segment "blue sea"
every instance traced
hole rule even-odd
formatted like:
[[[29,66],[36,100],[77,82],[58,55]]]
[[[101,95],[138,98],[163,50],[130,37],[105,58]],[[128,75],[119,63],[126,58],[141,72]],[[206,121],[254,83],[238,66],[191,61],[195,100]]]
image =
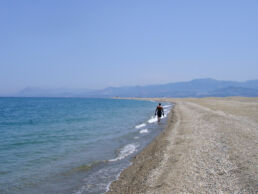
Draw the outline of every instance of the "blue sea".
[[[130,165],[130,159],[141,150],[163,130],[166,124],[166,117],[172,107],[172,104],[163,104],[165,111],[165,117],[157,124],[157,119],[153,117],[157,102],[147,101],[108,99],[68,98],[0,98],[0,193],[72,193],[76,194],[85,193],[103,193],[107,191],[111,182],[117,179],[121,171]]]

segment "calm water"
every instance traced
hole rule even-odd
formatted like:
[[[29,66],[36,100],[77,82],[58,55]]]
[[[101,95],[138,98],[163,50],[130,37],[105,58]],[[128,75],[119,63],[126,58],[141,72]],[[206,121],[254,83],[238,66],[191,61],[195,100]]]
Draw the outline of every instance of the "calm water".
[[[110,182],[117,178],[122,169],[126,168],[130,163],[130,158],[138,152],[145,146],[164,128],[166,119],[165,117],[159,125],[152,117],[157,103],[149,101],[102,99],[64,98],[0,98],[0,193],[102,193],[106,191]],[[170,111],[171,105],[164,103],[166,114]]]

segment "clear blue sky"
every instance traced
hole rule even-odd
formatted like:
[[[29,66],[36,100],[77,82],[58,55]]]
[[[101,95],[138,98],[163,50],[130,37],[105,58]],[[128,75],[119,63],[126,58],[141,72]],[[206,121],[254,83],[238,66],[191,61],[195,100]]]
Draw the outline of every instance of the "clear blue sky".
[[[258,0],[155,0],[116,0],[76,0],[72,1],[60,0],[0,0],[0,94],[12,93],[28,86],[35,86],[47,88],[57,88],[61,87],[74,88],[102,88],[108,86],[138,85],[155,84],[188,80],[196,78],[210,77],[221,80],[233,80],[240,81],[252,79],[258,79]]]

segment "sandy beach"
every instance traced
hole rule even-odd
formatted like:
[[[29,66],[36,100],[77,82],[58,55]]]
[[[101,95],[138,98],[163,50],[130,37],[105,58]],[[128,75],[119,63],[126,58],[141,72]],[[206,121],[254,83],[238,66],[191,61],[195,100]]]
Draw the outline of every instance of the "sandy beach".
[[[196,99],[192,98],[178,99],[171,98],[163,99],[152,98],[152,100],[173,102],[175,105],[169,116],[166,129],[140,153],[132,160],[132,165],[123,171],[118,180],[112,183],[108,193],[258,193],[258,98],[247,98],[233,97],[231,98],[204,98]]]

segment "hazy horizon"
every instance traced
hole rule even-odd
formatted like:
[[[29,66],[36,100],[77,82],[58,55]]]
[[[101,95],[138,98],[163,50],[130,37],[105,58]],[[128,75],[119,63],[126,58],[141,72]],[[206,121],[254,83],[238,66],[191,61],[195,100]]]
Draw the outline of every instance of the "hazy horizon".
[[[55,87],[47,87],[29,86],[25,87],[12,93],[6,94],[0,94],[0,97],[5,97],[7,96],[14,97],[18,95],[19,97],[19,93],[25,90],[30,90],[34,92],[38,90],[39,91],[44,92],[42,91],[49,92],[68,92],[70,91],[72,93],[77,92],[81,93],[80,92],[100,91],[109,88],[120,88],[135,87],[139,86],[143,87],[148,86],[162,86],[167,84],[186,83],[186,84],[191,82],[194,81],[202,81],[202,83],[210,79],[211,80],[222,82],[229,82],[240,83],[244,83],[248,81],[258,81],[258,79],[248,80],[241,81],[229,80],[219,80],[212,78],[205,77],[203,78],[199,78],[188,80],[178,82],[174,82],[158,83],[149,84],[137,85],[133,85],[113,86],[109,86],[102,88],[83,88]]]
[[[161,84],[185,81],[202,78],[212,78],[218,80],[242,81],[258,79],[258,11],[258,1],[253,0],[241,1],[206,1],[202,0],[192,1],[154,1],[150,0],[123,2],[119,1],[78,1],[74,2],[64,1],[13,1],[5,0],[0,2],[1,28],[0,45],[0,95],[6,95],[15,93],[27,87],[52,88],[77,88],[100,89],[111,87]]]
[[[173,83],[185,82],[189,82],[195,80],[210,79],[220,81],[228,81],[239,82],[243,82],[255,80],[258,80],[258,77],[257,79],[241,80],[219,80],[214,78],[208,77],[203,77],[201,78],[196,78],[188,80],[177,81],[173,81],[161,83],[157,83],[141,84],[124,85],[114,86],[116,85],[111,85],[104,87],[99,87],[101,88],[95,87],[97,88],[78,87],[69,87],[63,86],[59,87],[37,86],[32,86],[34,85],[27,86],[23,88],[20,89],[22,90],[27,88],[31,88],[48,89],[84,89],[95,90],[99,90],[111,87],[128,87],[141,86],[158,85]],[[20,91],[19,89],[18,91]]]

